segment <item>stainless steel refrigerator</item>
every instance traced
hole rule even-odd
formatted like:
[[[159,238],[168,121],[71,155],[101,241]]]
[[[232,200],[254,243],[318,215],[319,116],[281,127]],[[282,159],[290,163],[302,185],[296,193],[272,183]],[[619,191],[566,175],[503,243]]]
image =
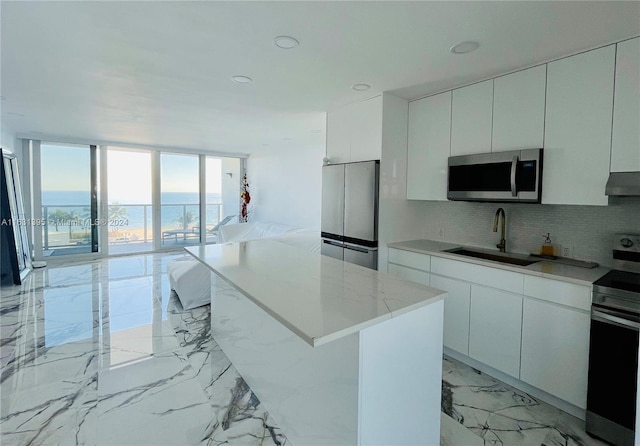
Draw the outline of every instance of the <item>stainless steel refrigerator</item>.
[[[322,178],[321,253],[326,255],[373,269],[377,269],[378,247],[378,214],[379,160],[341,164],[330,164],[322,167]]]

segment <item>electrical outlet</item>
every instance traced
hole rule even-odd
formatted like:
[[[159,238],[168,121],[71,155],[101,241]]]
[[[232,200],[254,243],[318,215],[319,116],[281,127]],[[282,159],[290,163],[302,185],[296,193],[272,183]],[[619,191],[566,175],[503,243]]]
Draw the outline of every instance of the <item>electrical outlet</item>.
[[[562,248],[562,257],[568,258],[572,258],[573,256],[573,245],[563,245]]]

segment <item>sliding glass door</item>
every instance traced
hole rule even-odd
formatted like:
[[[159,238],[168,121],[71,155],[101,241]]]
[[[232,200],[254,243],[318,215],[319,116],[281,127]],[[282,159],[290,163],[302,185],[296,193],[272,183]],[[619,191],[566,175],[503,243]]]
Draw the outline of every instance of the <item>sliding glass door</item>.
[[[119,254],[150,251],[154,250],[153,239],[152,196],[152,175],[151,152],[147,151],[109,147],[107,153],[107,195],[108,199],[107,214],[109,254]]]
[[[180,246],[190,244],[198,244],[200,240],[200,194],[199,155],[186,155],[170,153],[161,153],[160,159],[161,199],[160,217],[161,235],[161,247]]]
[[[93,146],[47,143],[43,141],[40,147],[42,221],[47,222],[42,228],[43,253],[44,257],[74,254],[85,254],[99,251],[97,226],[93,224],[97,218],[97,147]]]

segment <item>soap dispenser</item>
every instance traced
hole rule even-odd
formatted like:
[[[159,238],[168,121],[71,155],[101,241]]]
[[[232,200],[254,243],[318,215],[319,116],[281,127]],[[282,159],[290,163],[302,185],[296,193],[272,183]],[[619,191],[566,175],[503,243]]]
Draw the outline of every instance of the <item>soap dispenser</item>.
[[[556,256],[557,254],[556,246],[553,245],[550,237],[550,233],[547,233],[547,235],[542,237],[546,238],[545,239],[544,243],[541,248],[540,254],[544,256]]]

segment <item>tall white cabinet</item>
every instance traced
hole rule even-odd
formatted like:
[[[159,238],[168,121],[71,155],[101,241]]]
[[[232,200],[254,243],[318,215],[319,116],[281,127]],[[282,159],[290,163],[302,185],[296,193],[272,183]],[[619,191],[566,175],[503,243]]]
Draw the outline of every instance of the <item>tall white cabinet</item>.
[[[609,174],[613,101],[615,50],[615,44],[562,59],[548,64],[545,142],[542,203],[547,204],[608,205],[608,199],[605,193],[605,187]]]
[[[448,158],[450,154],[452,92],[450,91],[408,103],[409,105],[408,134],[407,191],[407,199],[414,200],[424,200],[447,201],[447,193]]]
[[[544,144],[545,97],[546,79],[546,64],[499,77],[494,80],[493,111],[493,125],[491,151],[494,152],[521,149],[531,149],[542,148]]]
[[[380,159],[382,150],[382,119],[383,105],[382,96],[377,96],[367,100],[354,103],[340,109],[327,113],[327,130],[326,155],[332,163],[342,163]]]
[[[492,116],[493,90],[493,79],[453,90],[451,128],[451,156],[490,152],[491,148]]]
[[[619,172],[640,171],[640,37],[622,42],[617,45],[613,121],[613,129],[611,153],[611,172]]]

